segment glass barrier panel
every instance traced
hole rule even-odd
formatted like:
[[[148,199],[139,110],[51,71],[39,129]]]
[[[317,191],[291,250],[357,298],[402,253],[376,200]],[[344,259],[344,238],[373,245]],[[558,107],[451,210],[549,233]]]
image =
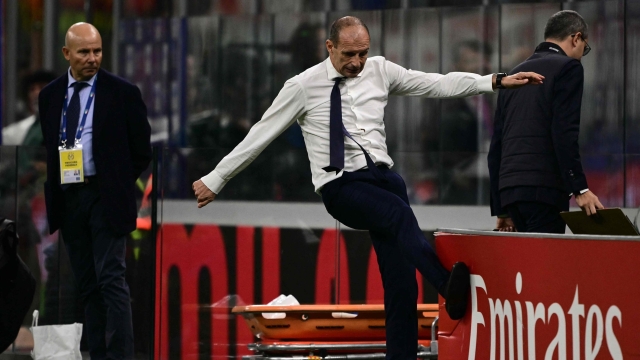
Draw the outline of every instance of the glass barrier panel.
[[[220,88],[220,118],[228,122],[228,127],[234,129],[242,139],[250,127],[260,119],[272,101],[272,75],[271,68],[273,61],[273,18],[268,15],[253,16],[247,15],[225,17],[221,19],[220,32],[220,78],[216,86]]]
[[[36,279],[36,290],[32,305],[23,323],[23,327],[15,343],[15,353],[28,355],[33,347],[33,339],[28,329],[31,325],[33,309],[39,311],[39,325],[55,325],[59,324],[84,323],[84,306],[79,297],[77,285],[63,239],[59,230],[50,235],[45,204],[44,187],[47,167],[45,148],[36,146],[23,146],[15,148],[0,147],[2,158],[0,165],[5,172],[10,170],[8,150],[13,150],[13,177],[2,176],[3,179],[11,179],[12,183],[2,187],[2,201],[8,203],[8,199],[14,199],[16,214],[13,218],[16,219],[20,244],[19,254]],[[126,278],[130,291],[133,320],[135,359],[148,359],[151,354],[152,334],[148,331],[153,327],[153,282],[155,258],[154,237],[155,226],[152,219],[153,193],[151,171],[154,164],[150,164],[148,168],[135,183],[138,202],[138,209],[137,229],[127,236]],[[88,355],[86,340],[83,336],[81,350]]]
[[[588,184],[589,188],[599,199],[602,204],[605,208],[614,207],[624,207],[625,191],[624,187],[625,175],[624,156],[617,154],[612,154],[602,153],[598,154],[588,153],[581,153],[581,159],[583,168]],[[572,207],[578,207],[572,197],[571,204]]]
[[[582,59],[585,78],[581,118],[581,143],[583,152],[603,154],[620,154],[623,150],[623,118],[624,54],[622,50],[624,46],[624,38],[620,30],[623,26],[624,18],[622,2],[616,1],[609,1],[599,2],[592,1],[572,4],[571,9],[575,10],[583,16],[589,27],[588,42],[592,49],[590,53]]]
[[[348,277],[348,258],[344,240],[337,245],[338,234],[335,220],[327,214],[309,180],[305,179],[305,187],[297,183],[281,183],[293,181],[292,175],[272,154],[264,153],[242,173],[228,183],[215,200],[204,208],[198,209],[190,183],[212,170],[221,156],[226,155],[227,149],[165,149],[163,155],[162,184],[183,184],[185,191],[171,191],[171,196],[163,196],[161,204],[161,221],[157,244],[158,264],[158,282],[156,302],[158,309],[158,320],[156,329],[157,352],[161,358],[191,354],[208,357],[233,357],[250,354],[246,345],[256,340],[243,320],[229,312],[236,305],[266,304],[281,295],[292,295],[302,304],[350,303],[351,299]],[[315,197],[314,202],[304,202],[296,195],[289,193],[297,188],[307,193],[304,197]],[[183,162],[185,168],[176,172],[166,164]],[[343,252],[336,267],[336,255],[338,246]],[[183,155],[190,159],[179,160]]]
[[[544,29],[548,20],[552,15],[561,10],[561,4],[546,3],[544,4],[505,4],[501,5],[501,13],[500,34],[501,38],[500,47],[500,71],[504,72],[508,72],[533,54],[534,49],[540,42],[544,41]]]
[[[25,328],[31,325],[31,315],[36,308],[40,313],[39,324],[45,325],[62,323],[66,320],[72,322],[82,322],[82,310],[76,298],[76,289],[68,262],[66,252],[60,252],[59,239],[59,231],[49,234],[49,229],[45,203],[44,186],[47,176],[46,151],[43,147],[31,146],[22,146],[17,148],[18,154],[18,174],[17,189],[19,232],[21,243],[25,246],[26,256],[22,258],[29,267],[36,280],[36,296],[24,322]],[[62,257],[66,260],[61,262]]]
[[[626,80],[626,85],[624,96],[626,100],[625,106],[624,129],[625,138],[624,139],[625,148],[624,149],[626,161],[625,198],[625,206],[630,207],[636,207],[640,206],[640,200],[638,197],[638,174],[635,169],[638,167],[638,159],[637,154],[640,153],[640,126],[640,104],[637,100],[640,96],[640,3],[632,1],[625,2],[626,8],[626,13],[624,25],[625,29],[626,51],[625,71],[624,76]]]
[[[17,169],[17,147],[13,146],[0,146],[0,206],[1,216],[15,221],[17,217],[17,178],[18,174]]]
[[[309,13],[279,13],[274,15],[273,43],[274,53],[273,74],[274,78],[272,96],[275,97],[287,80],[324,61],[328,56],[325,42],[329,36],[328,29],[331,24],[327,22],[326,14],[321,12],[311,12]]]
[[[225,146],[224,142],[228,135],[221,119],[221,105],[220,96],[222,86],[215,86],[221,83],[221,74],[219,66],[222,50],[219,40],[220,17],[215,16],[200,16],[187,18],[187,35],[186,72],[187,76],[186,85],[187,136],[186,145],[194,147],[202,147]]]
[[[23,230],[18,220],[19,215],[18,202],[18,147],[4,145],[0,147],[0,218],[14,221],[19,237],[22,237]],[[32,346],[32,342],[27,335],[28,331],[25,327],[21,332],[19,339],[14,340],[15,348],[12,346],[7,349],[0,349],[0,356],[14,352],[26,355]],[[21,240],[18,245],[18,255],[21,257],[32,258],[30,248],[26,242]],[[30,315],[23,320],[23,325],[30,325]]]
[[[440,18],[437,10],[431,9],[415,9],[411,10],[384,10],[383,15],[384,32],[382,37],[383,53],[386,59],[403,67],[429,73],[438,73],[440,69],[439,43],[440,39]],[[424,173],[437,171],[436,164],[427,162],[412,162],[410,157],[395,155],[406,153],[418,153],[428,150],[435,142],[433,136],[437,131],[439,113],[438,100],[415,97],[397,96],[390,96],[385,111],[385,128],[388,150],[394,162],[394,168],[399,171],[410,170],[420,173]],[[423,160],[429,160],[426,156]]]
[[[640,155],[636,154],[627,154],[625,163],[626,168],[624,181],[625,187],[624,191],[625,193],[625,207],[632,208],[640,208]]]
[[[119,52],[119,75],[131,82],[139,88],[147,108],[148,117],[151,128],[151,143],[165,143],[171,140],[171,134],[178,133],[185,133],[180,131],[181,107],[179,92],[179,87],[182,77],[181,48],[179,43],[181,24],[178,20],[159,18],[155,19],[124,19],[120,21],[120,36],[118,40]]]
[[[493,130],[493,119],[497,97],[496,93],[456,99],[445,99],[441,101],[441,114],[438,126],[439,133],[437,150],[441,155],[439,159],[439,203],[455,205],[488,204],[488,178],[486,158],[477,155],[488,150]],[[499,51],[494,45],[499,43],[499,8],[494,6],[443,9],[442,44],[443,73],[456,71],[476,73],[483,75],[494,73],[498,71]]]
[[[153,144],[157,144],[158,188],[152,189],[151,166],[136,183],[139,199],[138,229],[127,237],[127,279],[131,290],[137,358],[150,358],[152,341],[156,358],[233,357],[252,354],[246,345],[256,341],[245,321],[230,312],[234,305],[265,304],[282,294],[294,296],[301,304],[378,304],[384,301],[377,261],[369,234],[337,223],[326,210],[312,184],[308,157],[299,125],[295,124],[278,137],[253,163],[231,181],[209,206],[198,210],[191,184],[211,171],[242,139],[268,108],[286,80],[327,58],[325,42],[331,22],[345,15],[359,16],[368,26],[371,37],[370,56],[381,56],[408,69],[440,73],[463,71],[485,74],[509,70],[529,57],[542,38],[548,17],[562,9],[575,9],[589,23],[588,41],[593,50],[582,62],[585,72],[580,138],[582,163],[590,188],[606,207],[639,207],[640,162],[637,123],[638,53],[639,4],[623,0],[561,2],[465,0],[452,6],[442,1],[328,1],[289,0],[187,1],[183,3],[123,1],[118,39],[112,39],[112,2],[95,2],[94,21],[103,34],[103,43],[118,42],[118,73],[139,87],[147,105]],[[410,203],[427,240],[433,244],[433,232],[440,227],[492,230],[495,223],[489,212],[489,178],[486,160],[497,96],[492,94],[460,99],[441,100],[390,96],[386,110],[385,129],[394,170],[404,178]],[[0,147],[0,215],[17,220],[21,243],[20,254],[36,276],[38,287],[32,308],[41,310],[41,325],[82,321],[83,315],[63,241],[58,234],[48,235],[42,188],[45,168],[42,147]],[[84,9],[76,3],[56,12],[56,48],[61,48],[67,26],[84,19]],[[28,44],[38,36],[33,30],[20,35],[19,61],[31,64]],[[416,273],[421,302],[435,302],[438,294]],[[152,194],[159,194],[157,225],[152,217]],[[62,74],[69,65],[57,56],[53,67]],[[109,70],[110,54],[102,65]]]

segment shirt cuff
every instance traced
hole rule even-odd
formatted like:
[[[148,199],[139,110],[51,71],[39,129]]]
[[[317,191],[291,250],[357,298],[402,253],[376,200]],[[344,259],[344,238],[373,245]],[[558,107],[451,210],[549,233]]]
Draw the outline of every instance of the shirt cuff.
[[[579,190],[579,195],[581,195],[589,191],[589,189],[587,188],[585,189],[584,189],[580,191]],[[569,195],[570,197],[573,196],[573,193],[570,193]]]
[[[493,88],[493,75],[495,74],[488,74],[490,75],[481,76],[481,77],[477,79],[477,86],[478,92],[479,94],[486,93],[493,93],[495,92]]]
[[[214,170],[207,175],[201,178],[202,182],[213,192],[217,195],[222,189],[226,184],[229,180],[225,180],[218,175],[215,170]]]

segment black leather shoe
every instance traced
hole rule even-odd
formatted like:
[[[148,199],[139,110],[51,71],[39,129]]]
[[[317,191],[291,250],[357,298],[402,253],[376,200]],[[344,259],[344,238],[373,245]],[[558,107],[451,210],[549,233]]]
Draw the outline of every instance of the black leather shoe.
[[[453,320],[457,320],[463,318],[466,312],[470,287],[470,271],[464,262],[456,262],[453,267],[451,274],[446,286],[446,298],[445,307],[449,317]]]

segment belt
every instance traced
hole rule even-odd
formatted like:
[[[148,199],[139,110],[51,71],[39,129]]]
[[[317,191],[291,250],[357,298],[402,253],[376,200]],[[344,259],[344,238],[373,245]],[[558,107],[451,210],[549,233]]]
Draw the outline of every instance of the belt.
[[[388,166],[384,164],[379,164],[381,165],[376,165],[377,168],[383,170],[388,170],[389,168]],[[355,171],[353,172],[363,172],[370,171],[368,167],[367,168],[363,168]]]

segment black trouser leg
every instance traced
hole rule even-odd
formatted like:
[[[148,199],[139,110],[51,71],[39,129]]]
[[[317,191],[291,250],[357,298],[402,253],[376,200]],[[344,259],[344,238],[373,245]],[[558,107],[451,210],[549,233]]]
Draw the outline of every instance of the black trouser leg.
[[[125,280],[125,265],[126,237],[115,235],[111,230],[106,217],[106,210],[101,202],[97,182],[79,187],[71,187],[65,191],[66,209],[62,232],[74,275],[78,284],[79,293],[85,307],[84,333],[87,337],[91,359],[129,359],[133,357],[133,333],[129,289]]]
[[[560,210],[555,206],[549,204],[538,202],[519,201],[506,206],[509,216],[511,217],[518,232],[554,233],[559,234],[564,234],[565,230],[566,224],[560,215]]]
[[[381,170],[388,182],[382,183],[375,179],[369,171],[349,173],[345,173],[342,179],[335,180],[325,185],[322,192],[324,203],[329,213],[340,222],[355,229],[369,230],[378,260],[385,292],[384,296],[386,316],[387,359],[415,359],[417,347],[417,286],[415,274],[416,268],[441,294],[449,277],[449,272],[442,266],[433,249],[427,241],[409,205],[404,182],[400,176],[390,170]]]

